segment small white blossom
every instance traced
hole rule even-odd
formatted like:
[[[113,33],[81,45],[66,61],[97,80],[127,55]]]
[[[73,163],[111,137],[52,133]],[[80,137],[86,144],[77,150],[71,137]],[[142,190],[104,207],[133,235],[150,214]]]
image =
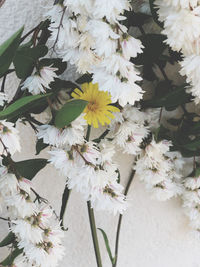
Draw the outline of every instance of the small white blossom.
[[[44,144],[49,144],[53,146],[60,147],[67,145],[71,146],[77,144],[82,144],[84,141],[84,126],[86,125],[86,121],[84,120],[82,115],[81,115],[68,126],[62,129],[59,129],[52,125],[44,125],[38,126],[38,131],[37,135],[38,139],[43,139]]]
[[[54,80],[57,76],[55,72],[55,71],[59,69],[55,68],[54,68],[46,66],[44,67],[42,67],[39,73],[40,74],[35,74],[27,78],[22,85],[21,90],[29,89],[28,90],[29,92],[35,95],[38,94],[47,92],[46,91],[45,87],[46,88],[50,89],[49,84],[50,86],[50,83],[54,81]]]
[[[14,124],[10,122],[8,122],[4,120],[5,121],[0,121],[0,140],[1,138],[0,147],[0,154],[6,154],[6,148],[11,155],[13,155],[16,151],[20,152],[21,148],[19,140],[18,131],[17,129],[13,127]]]
[[[168,141],[164,141],[157,143],[153,140],[145,149],[142,153],[134,168],[137,174],[141,181],[144,181],[146,186],[147,190],[151,192],[152,196],[153,197],[161,201],[164,201],[178,195],[182,194],[183,189],[180,181],[182,177],[181,171],[181,167],[183,163],[181,160],[181,156],[179,153],[169,152],[170,145],[171,145]]]

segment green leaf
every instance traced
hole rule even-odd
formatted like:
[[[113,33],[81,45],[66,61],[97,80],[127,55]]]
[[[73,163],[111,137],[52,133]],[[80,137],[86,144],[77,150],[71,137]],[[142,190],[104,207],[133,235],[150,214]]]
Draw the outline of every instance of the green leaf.
[[[66,209],[69,199],[71,191],[71,188],[70,190],[66,184],[62,197],[62,202],[61,206],[60,215],[61,226],[62,230],[65,230],[64,225],[64,217]]]
[[[79,87],[74,83],[70,81],[63,80],[56,78],[54,82],[51,83],[51,86],[52,90],[56,93],[60,91],[61,90],[67,90],[65,91],[69,92]]]
[[[41,67],[45,66],[49,66],[59,69],[56,72],[57,75],[61,75],[66,69],[67,67],[67,63],[65,62],[60,58],[45,58],[40,60],[39,65]]]
[[[23,27],[21,28],[0,46],[0,79],[8,69],[15,55],[15,53],[20,43],[21,36],[24,28]]]
[[[57,112],[57,113],[55,117],[55,126],[59,128],[63,128],[63,127],[67,126],[73,121],[82,113],[88,102],[84,100],[78,99],[73,99],[69,101]]]
[[[31,74],[36,63],[39,58],[44,56],[47,54],[48,50],[48,49],[45,45],[41,45],[32,48],[28,47],[19,47],[17,51],[13,61],[16,71],[18,78],[23,79],[24,79]]]
[[[15,238],[15,237],[14,233],[10,232],[9,233],[0,243],[0,247],[8,246],[9,245],[14,242]]]
[[[183,148],[191,151],[196,151],[200,149],[200,137],[198,137],[196,138],[190,142],[183,145],[182,146]]]
[[[50,145],[43,143],[43,140],[42,139],[38,139],[36,145],[36,155],[37,155],[43,150]]]
[[[183,118],[178,119],[172,118],[171,118],[167,120],[167,122],[174,126],[178,126],[183,120]]]
[[[99,230],[100,230],[103,236],[106,248],[111,262],[113,265],[115,263],[115,259],[112,255],[112,253],[110,247],[108,238],[104,230],[100,228],[96,228]]]
[[[136,13],[132,11],[126,11],[124,15],[127,17],[127,21],[125,21],[126,26],[129,28],[132,26],[135,27],[139,27],[144,25],[144,24],[149,22],[149,20],[151,17],[150,15],[143,13]]]
[[[76,82],[77,83],[79,84],[88,83],[92,81],[92,75],[90,74],[84,74],[84,75],[77,79]]]
[[[11,266],[14,261],[15,258],[20,255],[23,251],[23,249],[20,249],[16,248],[15,250],[11,252],[9,256],[4,260],[2,260],[4,261],[0,263],[2,266]]]
[[[166,95],[162,97],[149,100],[143,102],[143,106],[146,108],[149,107],[156,108],[161,107],[165,107],[166,109],[170,109],[170,108],[174,109],[180,105],[190,102],[192,98],[190,94],[186,93],[185,89],[185,85],[183,85],[172,90]]]
[[[142,54],[138,54],[137,58],[131,59],[133,63],[134,63],[137,65],[150,65],[156,62],[158,62],[158,60],[164,51],[167,47],[167,46],[164,42],[164,41],[166,38],[167,37],[161,34],[146,34],[139,37],[140,41],[141,40],[144,47],[143,52]]]
[[[199,177],[200,175],[200,168],[196,168],[195,170],[194,177]]]
[[[48,162],[47,159],[38,158],[36,159],[32,159],[23,161],[15,162],[14,164],[17,171],[21,176],[27,179],[32,180],[35,175],[42,169],[46,166]]]
[[[149,3],[151,12],[153,19],[156,23],[158,25],[162,28],[163,28],[163,23],[159,21],[159,18],[157,12],[158,8],[156,8],[154,4],[155,0],[149,0]]]
[[[45,99],[53,94],[50,93],[48,94],[40,95],[26,96],[18,100],[12,104],[7,107],[7,108],[0,112],[0,120],[6,119],[10,119],[21,116],[23,114],[31,109],[32,107],[39,106],[45,101],[47,100]]]
[[[162,140],[165,139],[169,140],[170,138],[170,131],[161,124],[159,128],[156,129],[154,133],[154,137],[157,143],[158,142]]]

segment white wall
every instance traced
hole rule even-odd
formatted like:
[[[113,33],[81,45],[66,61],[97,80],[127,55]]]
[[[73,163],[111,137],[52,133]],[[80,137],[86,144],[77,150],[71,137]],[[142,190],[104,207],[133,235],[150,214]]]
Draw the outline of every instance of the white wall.
[[[180,201],[177,199],[162,203],[151,200],[149,195],[145,190],[144,186],[136,177],[131,187],[129,196],[130,206],[124,216],[121,234],[118,267],[200,267],[200,241],[193,233],[189,226],[187,218],[183,214]],[[59,265],[65,267],[95,267],[95,260],[88,221],[87,210],[86,205],[79,194],[73,192],[70,199],[65,219],[65,226],[69,228],[65,236],[66,256],[64,261]],[[27,25],[26,30],[33,26],[37,25],[43,11],[39,5],[42,3],[46,4],[51,1],[45,0],[7,0],[0,10],[0,43],[7,38],[20,27],[24,24]],[[50,200],[58,213],[65,180],[53,168],[49,166],[41,171],[33,181],[35,187],[42,196]],[[32,130],[20,125],[19,128],[23,145],[22,153],[15,156],[18,160],[31,158],[34,154],[34,138]],[[108,235],[113,249],[117,222],[117,217],[110,216],[106,213],[96,212],[97,222],[97,226],[104,229]],[[121,155],[117,159],[121,166],[122,181],[125,185],[131,166],[132,158]],[[103,267],[110,267],[110,263],[103,244],[100,234],[103,263]],[[11,93],[16,87],[16,81],[13,77],[7,84],[7,88]],[[0,222],[0,239],[5,235],[7,227],[5,223]],[[0,259],[5,255],[3,249],[0,249]],[[40,156],[48,156],[44,153]]]

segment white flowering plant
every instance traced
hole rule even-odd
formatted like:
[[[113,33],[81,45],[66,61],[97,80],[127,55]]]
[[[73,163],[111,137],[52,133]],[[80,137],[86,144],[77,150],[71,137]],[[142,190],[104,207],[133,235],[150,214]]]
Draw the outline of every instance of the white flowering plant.
[[[64,248],[62,241],[65,235],[64,216],[71,191],[76,189],[87,203],[90,223],[97,265],[101,267],[102,263],[95,220],[94,211],[105,211],[119,216],[114,255],[110,246],[107,235],[103,229],[99,229],[103,236],[112,267],[117,267],[119,238],[122,215],[132,204],[126,198],[134,176],[139,178],[153,197],[161,201],[177,197],[181,198],[186,216],[190,219],[191,225],[198,233],[200,229],[200,168],[197,160],[200,155],[200,114],[199,110],[200,94],[200,26],[200,0],[155,0],[144,1],[114,0],[56,0],[54,5],[44,8],[44,19],[26,34],[23,26],[0,46],[0,76],[1,80],[0,111],[0,219],[8,224],[8,232],[0,243],[0,247],[8,247],[11,253],[1,261],[0,266],[25,267],[29,266],[44,267],[57,267],[64,256]],[[48,168],[48,164],[52,164],[66,179],[59,216],[47,200],[40,196],[35,190],[31,181],[42,168]],[[19,135],[22,122],[26,126],[31,127],[36,137],[36,156],[44,149],[48,152],[49,158],[34,158],[21,161],[15,161],[21,148]],[[125,189],[121,183],[120,168],[114,158],[117,150],[133,157],[132,170]],[[10,75],[14,75],[20,80],[11,97],[6,90],[6,82]],[[74,72],[71,79],[65,79],[70,71]]]

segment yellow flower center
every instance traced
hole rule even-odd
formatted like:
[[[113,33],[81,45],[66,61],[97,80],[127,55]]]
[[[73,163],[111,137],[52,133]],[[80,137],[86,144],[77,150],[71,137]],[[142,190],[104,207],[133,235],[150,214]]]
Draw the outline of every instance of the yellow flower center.
[[[77,99],[82,99],[88,101],[88,103],[86,107],[83,112],[86,113],[84,117],[89,125],[93,125],[96,128],[98,128],[98,123],[103,124],[101,125],[109,124],[114,117],[115,116],[111,113],[114,112],[119,112],[118,108],[111,105],[111,96],[108,92],[100,91],[98,87],[98,84],[89,83],[85,83],[81,85],[83,86],[82,87],[80,91],[77,87],[72,94],[72,98],[73,97]]]
[[[90,111],[94,111],[98,109],[98,103],[96,101],[92,101],[88,103],[90,104],[87,105],[87,107]]]

